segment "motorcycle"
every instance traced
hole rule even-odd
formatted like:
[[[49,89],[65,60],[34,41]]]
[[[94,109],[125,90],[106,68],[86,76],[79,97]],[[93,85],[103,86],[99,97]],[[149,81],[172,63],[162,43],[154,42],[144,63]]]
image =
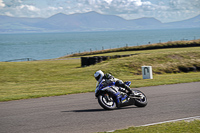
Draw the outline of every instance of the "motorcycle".
[[[112,95],[110,94],[109,93],[108,89],[111,89],[116,92],[117,95],[120,102],[120,107],[128,106],[133,105],[137,106],[138,107],[144,107],[146,106],[148,102],[147,103],[147,98],[144,93],[139,90],[131,89],[132,91],[132,95],[128,96],[125,89],[121,87],[115,86],[115,82],[114,82],[108,86],[104,87],[102,83],[103,81],[100,82],[100,83],[96,85],[95,95],[98,100],[98,102],[102,108],[104,108],[106,110],[113,110],[117,108],[117,105]],[[130,83],[132,82],[128,81],[124,83],[129,86],[132,84]]]

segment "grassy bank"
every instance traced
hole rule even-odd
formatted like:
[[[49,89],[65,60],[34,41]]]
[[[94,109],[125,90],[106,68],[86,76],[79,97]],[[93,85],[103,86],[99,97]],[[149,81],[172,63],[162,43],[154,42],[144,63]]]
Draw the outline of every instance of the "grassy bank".
[[[62,58],[70,57],[85,56],[97,54],[101,54],[117,52],[130,51],[137,51],[152,50],[159,49],[176,48],[193,47],[200,46],[200,39],[196,40],[184,41],[171,41],[163,43],[158,43],[145,45],[137,46],[126,47],[110,49],[95,51],[91,52],[90,50],[90,52],[76,53],[74,54],[61,57]]]
[[[119,130],[114,131],[113,133],[199,133],[200,131],[200,121],[198,120],[193,120],[195,121],[187,122],[185,121],[175,122],[160,124],[151,126],[141,127],[131,127],[127,129]]]
[[[111,59],[92,66],[81,68],[81,63],[80,59],[66,60],[39,61],[21,62],[0,62],[0,101],[5,101],[21,99],[41,97],[48,96],[53,96],[77,93],[90,92],[94,91],[96,82],[93,77],[94,72],[100,69],[106,72],[111,72],[114,76],[123,80],[129,80],[133,82],[132,87],[152,86],[157,85],[170,84],[190,82],[195,82],[200,81],[200,74],[199,70],[200,66],[200,47],[188,47],[184,48],[175,48],[161,49],[151,50],[129,51],[107,53],[102,55],[132,54],[137,54],[131,57],[127,57],[116,59]],[[153,67],[154,80],[143,80],[141,73],[141,66],[148,65]],[[187,73],[183,72],[188,69]]]

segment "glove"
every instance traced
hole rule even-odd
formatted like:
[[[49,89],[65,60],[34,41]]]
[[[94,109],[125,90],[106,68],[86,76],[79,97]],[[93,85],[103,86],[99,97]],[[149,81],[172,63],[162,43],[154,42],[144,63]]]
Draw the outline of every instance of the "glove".
[[[106,72],[105,77],[106,79],[110,79],[114,77],[110,74],[108,72],[107,74]]]

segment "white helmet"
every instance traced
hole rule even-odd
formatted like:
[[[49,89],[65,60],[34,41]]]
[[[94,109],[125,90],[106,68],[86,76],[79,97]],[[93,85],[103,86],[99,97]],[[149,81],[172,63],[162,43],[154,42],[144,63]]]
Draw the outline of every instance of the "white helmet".
[[[97,70],[99,71],[96,71],[94,75],[95,79],[99,82],[103,79],[104,75],[104,74],[101,70]]]

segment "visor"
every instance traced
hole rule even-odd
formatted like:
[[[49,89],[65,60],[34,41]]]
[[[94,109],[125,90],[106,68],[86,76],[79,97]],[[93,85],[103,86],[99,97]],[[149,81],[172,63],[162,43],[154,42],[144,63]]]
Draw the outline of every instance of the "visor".
[[[100,74],[96,77],[94,78],[98,81],[100,79],[101,75]]]

